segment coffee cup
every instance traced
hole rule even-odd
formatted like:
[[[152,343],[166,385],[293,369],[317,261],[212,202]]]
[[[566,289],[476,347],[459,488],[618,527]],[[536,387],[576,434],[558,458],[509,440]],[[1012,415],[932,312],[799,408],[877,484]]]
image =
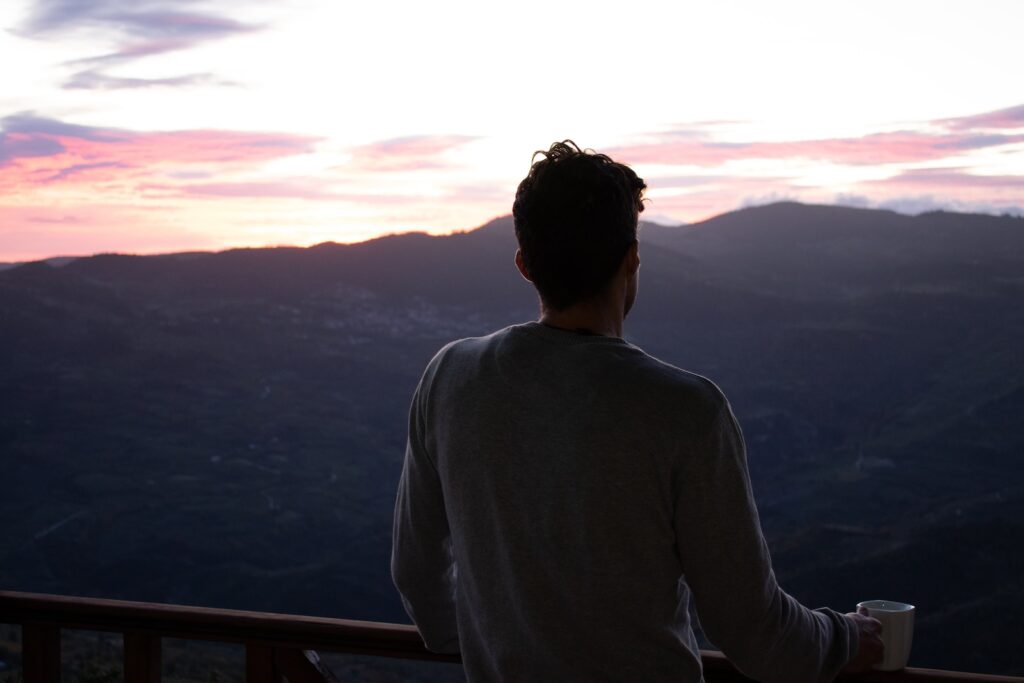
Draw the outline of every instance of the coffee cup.
[[[881,638],[885,647],[884,659],[873,668],[878,670],[893,671],[904,668],[908,660],[912,643],[915,606],[906,603],[884,600],[870,600],[858,603],[858,612],[863,613],[880,621],[882,627]]]

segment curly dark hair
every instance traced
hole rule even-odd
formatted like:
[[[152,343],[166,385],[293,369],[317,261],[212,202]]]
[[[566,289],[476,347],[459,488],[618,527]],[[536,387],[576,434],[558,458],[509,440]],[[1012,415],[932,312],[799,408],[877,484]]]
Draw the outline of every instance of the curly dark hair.
[[[600,293],[618,269],[627,250],[636,239],[639,213],[643,211],[643,195],[646,185],[631,168],[593,150],[582,150],[571,140],[553,143],[547,151],[537,151],[529,173],[518,186],[513,207],[515,232],[525,266],[545,306],[555,310],[563,310]]]

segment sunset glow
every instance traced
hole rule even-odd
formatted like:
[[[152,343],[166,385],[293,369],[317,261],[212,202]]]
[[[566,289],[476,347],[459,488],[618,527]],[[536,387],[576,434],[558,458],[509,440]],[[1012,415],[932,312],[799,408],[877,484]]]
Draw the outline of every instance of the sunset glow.
[[[235,246],[357,241],[388,232],[465,230],[510,211],[513,192],[535,150],[566,137],[632,164],[651,188],[648,215],[664,220],[694,221],[747,204],[779,199],[889,207],[910,212],[932,209],[1021,213],[1024,209],[1024,62],[1018,55],[1024,5],[1018,2],[888,3],[633,3],[627,10],[582,3],[514,3],[499,10],[475,2],[340,4],[316,0],[282,2],[170,0],[15,0],[0,7],[0,49],[5,61],[0,92],[0,262],[109,251],[147,253]]]

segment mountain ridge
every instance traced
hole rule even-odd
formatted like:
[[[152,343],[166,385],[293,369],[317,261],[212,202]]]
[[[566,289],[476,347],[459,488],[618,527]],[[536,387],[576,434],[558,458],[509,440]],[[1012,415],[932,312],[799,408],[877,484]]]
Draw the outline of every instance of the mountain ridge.
[[[979,222],[1024,224],[1024,217],[944,211],[929,211],[912,215],[889,210],[837,205],[812,204],[790,201],[782,201],[773,203],[740,208],[698,222],[675,225],[644,221],[641,214],[639,233],[642,239],[653,234],[658,236],[657,244],[661,244],[665,235],[700,233],[722,227],[727,230],[737,221],[748,221],[751,214],[771,225],[778,225],[781,213],[783,219],[798,216],[803,220],[834,222],[837,217],[860,216],[863,223],[879,223],[882,218],[885,225],[901,223],[908,226],[916,218],[951,220],[966,218]],[[76,260],[111,255],[162,258],[195,258],[213,254],[232,252],[313,249],[360,245],[414,236],[433,237],[444,237],[475,234],[479,237],[485,235],[512,234],[512,215],[503,215],[491,219],[476,227],[456,230],[448,234],[434,235],[421,230],[385,234],[357,242],[343,243],[327,241],[306,247],[288,245],[237,247],[209,251],[193,250],[152,254],[138,254],[115,252],[103,252],[80,256],[57,256],[31,260],[0,263],[0,271],[40,262],[59,267]]]

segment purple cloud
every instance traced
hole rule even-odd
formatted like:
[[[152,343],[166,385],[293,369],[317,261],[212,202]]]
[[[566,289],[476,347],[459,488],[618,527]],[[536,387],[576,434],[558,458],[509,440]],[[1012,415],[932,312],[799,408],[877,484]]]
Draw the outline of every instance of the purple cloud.
[[[126,164],[118,162],[98,162],[96,163],[87,163],[71,165],[46,178],[44,182],[54,181],[63,179],[71,175],[85,171],[103,168],[131,168]]]
[[[67,61],[64,65],[95,67],[125,62],[135,59],[139,59],[149,56],[185,49],[193,45],[197,42],[180,38],[159,38],[150,40],[123,45],[113,52]]]
[[[219,85],[230,85],[225,81],[219,79],[210,73],[198,73],[166,78],[147,79],[110,76],[97,70],[87,70],[75,74],[62,84],[65,89],[105,90],[128,89],[139,89],[157,87],[197,86],[214,84]]]
[[[16,159],[25,158],[58,156],[68,150],[60,138],[69,138],[104,143],[117,143],[124,140],[124,136],[116,131],[72,124],[37,116],[31,112],[22,112],[0,118],[0,167]]]
[[[964,149],[969,150],[1014,143],[1021,141],[1021,135],[1014,136],[999,134],[978,134],[959,137],[952,137],[947,141],[940,142],[936,144],[936,148],[943,149],[950,149],[959,150]]]
[[[915,215],[932,211],[951,211],[965,213],[975,213],[997,215],[1009,215],[1020,216],[1024,215],[1024,208],[1017,204],[980,201],[961,201],[926,194],[926,195],[898,197],[877,202],[877,207],[911,215]]]
[[[17,158],[40,157],[54,156],[65,151],[64,147],[59,141],[47,138],[14,136],[0,131],[0,167],[8,161]]]
[[[19,32],[23,36],[41,38],[85,27],[95,27],[121,35],[120,45],[112,52],[74,60],[70,64],[87,65],[94,68],[73,75],[63,87],[98,89],[194,85],[195,74],[156,80],[150,84],[138,79],[121,79],[98,72],[94,69],[105,64],[122,63],[152,55],[187,49],[200,43],[258,30],[260,27],[215,14],[184,9],[184,5],[195,4],[190,0],[138,0],[129,11],[122,0],[36,0],[35,6]]]
[[[881,180],[871,181],[867,184],[891,186],[904,186],[954,187],[967,189],[981,187],[992,188],[1018,189],[1024,186],[1024,175],[986,175],[971,173],[961,168],[922,168],[905,171],[891,178]]]
[[[158,38],[176,37],[191,40],[223,36],[252,30],[256,27],[214,14],[182,11],[182,5],[195,4],[187,0],[141,0],[135,3],[133,11],[125,11],[124,0],[38,0],[22,30],[23,34],[38,35],[58,32],[83,26],[100,26],[104,28],[119,30],[129,37]]]
[[[101,15],[104,20],[119,26],[131,33],[140,33],[147,36],[174,37],[190,39],[213,38],[255,30],[256,27],[223,17],[209,14],[179,12],[172,9],[175,3],[161,4],[156,11],[128,12],[112,12]]]
[[[36,136],[48,136],[71,137],[96,142],[118,142],[123,138],[118,132],[113,130],[66,123],[52,119],[37,116],[32,112],[28,111],[0,118],[0,126],[5,132],[38,139]]]
[[[939,124],[955,130],[997,128],[1024,128],[1024,104],[1012,107],[969,116],[952,118],[935,121]]]

